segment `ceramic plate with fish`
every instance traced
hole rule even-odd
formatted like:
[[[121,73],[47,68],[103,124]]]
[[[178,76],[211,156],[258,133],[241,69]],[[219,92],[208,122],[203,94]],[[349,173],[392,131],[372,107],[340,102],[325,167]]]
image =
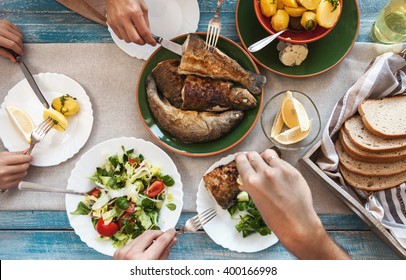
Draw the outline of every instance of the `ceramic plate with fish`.
[[[139,113],[144,125],[150,134],[162,145],[168,149],[178,153],[190,156],[208,156],[220,153],[233,147],[242,141],[254,127],[260,115],[264,96],[263,89],[258,93],[253,95],[257,102],[256,108],[244,111],[244,115],[239,124],[228,133],[215,140],[204,143],[183,143],[175,139],[174,136],[159,126],[154,115],[149,106],[147,94],[148,76],[157,65],[161,62],[170,59],[180,59],[180,56],[169,51],[163,48],[158,48],[146,62],[142,71],[138,82],[136,99]],[[224,37],[220,36],[217,46],[219,50],[234,60],[243,68],[254,73],[260,73],[254,62],[242,48],[234,42]],[[176,43],[183,44],[189,34],[186,34],[173,39]],[[205,33],[195,33],[203,39],[205,39]]]

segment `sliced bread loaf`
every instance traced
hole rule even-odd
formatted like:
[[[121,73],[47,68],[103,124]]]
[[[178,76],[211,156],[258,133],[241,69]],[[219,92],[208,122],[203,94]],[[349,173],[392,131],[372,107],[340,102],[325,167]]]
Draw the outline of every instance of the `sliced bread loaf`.
[[[389,97],[381,99],[365,99],[358,107],[358,111],[362,117],[363,122],[370,132],[376,135],[383,137],[397,138],[400,137],[406,137],[406,96],[396,96],[394,97]]]
[[[394,162],[406,159],[406,149],[399,150],[395,151],[385,152],[371,152],[365,151],[361,149],[352,142],[349,137],[346,133],[344,129],[341,129],[339,133],[339,138],[341,142],[346,153],[355,159],[363,161],[375,163],[378,162],[382,162],[386,163],[390,162]]]
[[[341,173],[347,183],[353,187],[369,191],[377,191],[394,187],[406,181],[406,172],[401,173],[389,176],[379,177],[375,177],[367,176],[356,174],[346,169],[343,165],[339,164],[340,173]]]
[[[388,176],[400,173],[406,171],[406,159],[398,162],[388,163],[383,163],[378,161],[377,163],[370,163],[363,161],[358,160],[351,157],[345,152],[340,141],[336,140],[335,147],[341,164],[347,169],[353,173],[368,176]]]
[[[365,126],[360,115],[355,115],[348,119],[347,119],[344,125],[344,128],[347,134],[353,143],[361,149],[367,151],[377,152],[392,151],[401,149],[406,148],[406,138],[383,138],[376,135],[370,132]],[[406,116],[406,110],[405,113]]]

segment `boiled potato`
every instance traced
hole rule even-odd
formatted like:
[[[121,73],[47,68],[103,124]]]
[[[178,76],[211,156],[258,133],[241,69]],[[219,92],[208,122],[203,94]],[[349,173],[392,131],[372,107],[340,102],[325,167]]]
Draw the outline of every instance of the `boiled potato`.
[[[321,0],[298,0],[300,4],[308,10],[315,10],[318,6]]]
[[[276,0],[277,4],[277,9],[283,9],[284,7],[284,5],[283,0]]]
[[[298,6],[298,4],[296,0],[282,0],[285,7],[286,6],[293,7],[293,8],[297,8]]]
[[[260,6],[261,12],[264,16],[269,17],[273,16],[276,12],[277,8],[277,1],[275,0],[260,0]]]
[[[68,125],[68,121],[67,120],[63,114],[53,109],[49,108],[50,109],[45,109],[43,113],[43,118],[44,120],[48,118],[49,117],[52,119],[54,124],[52,128],[53,128],[59,131],[65,131]]]
[[[333,27],[338,20],[341,10],[340,2],[337,0],[322,0],[318,6],[316,12],[316,19],[318,24],[323,27],[328,28],[329,28]]]
[[[291,17],[298,17],[302,16],[303,13],[307,11],[307,9],[303,7],[301,7],[293,8],[288,6],[284,6],[284,8]]]
[[[275,14],[272,18],[271,20],[271,24],[272,28],[276,31],[280,31],[288,28],[289,20],[289,14],[284,10],[277,10]]]
[[[303,13],[301,20],[301,24],[305,29],[309,31],[313,31],[316,27],[317,26],[316,15],[314,12],[306,11],[308,12]]]
[[[66,94],[59,97],[53,99],[52,103],[52,107],[57,111],[61,113],[65,116],[70,116],[75,114],[79,111],[80,107],[76,99],[76,98],[73,97],[67,94]]]

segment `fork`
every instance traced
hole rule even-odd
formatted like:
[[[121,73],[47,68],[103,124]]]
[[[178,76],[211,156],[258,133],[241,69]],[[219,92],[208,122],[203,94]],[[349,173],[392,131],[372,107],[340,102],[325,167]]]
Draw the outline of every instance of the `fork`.
[[[182,228],[176,233],[178,234],[182,234],[186,232],[196,232],[200,229],[206,224],[214,218],[217,214],[216,210],[213,208],[209,208],[204,211],[200,214],[198,214],[187,220],[183,228]]]
[[[35,145],[41,141],[53,126],[54,122],[52,118],[49,117],[43,121],[31,132],[31,136],[30,137],[31,139],[30,146],[24,153],[28,155],[30,155]]]
[[[208,27],[206,39],[206,48],[207,50],[212,51],[216,46],[220,32],[221,28],[220,13],[220,7],[222,3],[225,0],[218,0],[217,5],[217,7],[215,13],[213,17],[209,22]]]

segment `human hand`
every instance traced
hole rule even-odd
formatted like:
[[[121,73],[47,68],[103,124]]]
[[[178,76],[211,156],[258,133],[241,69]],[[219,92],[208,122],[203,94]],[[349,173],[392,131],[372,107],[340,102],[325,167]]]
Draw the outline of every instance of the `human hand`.
[[[155,230],[148,230],[129,243],[123,247],[119,249],[117,249],[113,256],[113,259],[118,260],[163,260],[167,259],[173,246],[177,242],[176,233],[175,229],[171,229],[164,232]]]
[[[268,149],[261,154],[254,152],[250,152],[237,154],[235,158],[238,170],[243,182],[241,189],[248,192],[262,216],[265,222],[273,231],[284,246],[299,258],[312,259],[323,259],[348,258],[348,255],[329,238],[317,214],[314,210],[310,188],[300,172],[284,160],[280,159],[275,151],[271,149]]]
[[[29,167],[32,160],[32,155],[26,155],[21,152],[0,152],[0,189],[6,189],[17,186],[18,183],[27,175],[27,171]]]
[[[128,43],[131,42],[141,45],[147,43],[155,47],[156,42],[151,35],[148,16],[148,8],[144,1],[145,0],[106,0],[107,23],[118,37]]]
[[[7,50],[3,48],[9,49],[22,56],[23,51],[22,34],[20,30],[12,23],[6,20],[0,20],[0,56],[4,57],[10,60],[16,64],[16,58]]]

